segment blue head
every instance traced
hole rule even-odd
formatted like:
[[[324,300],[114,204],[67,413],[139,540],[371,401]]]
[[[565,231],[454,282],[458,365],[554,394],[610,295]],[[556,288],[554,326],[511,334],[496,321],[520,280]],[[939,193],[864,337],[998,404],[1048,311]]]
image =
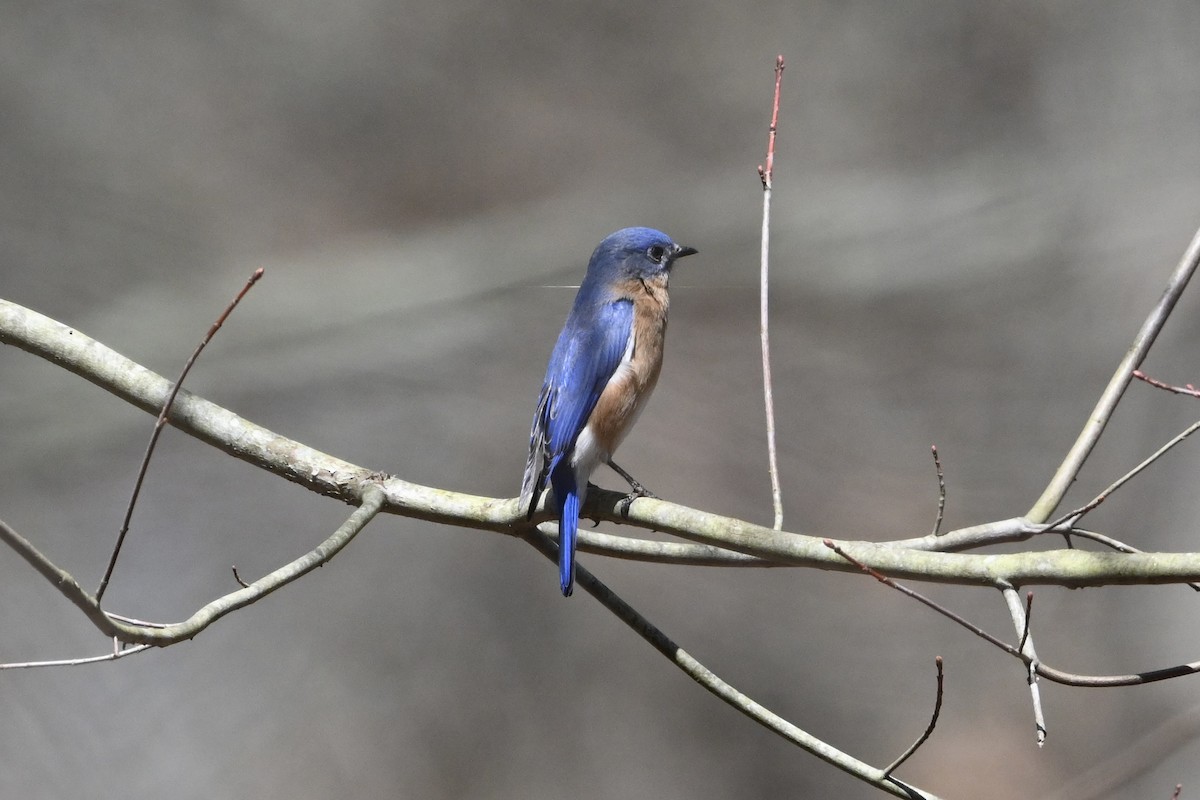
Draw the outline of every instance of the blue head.
[[[631,227],[614,232],[601,241],[592,254],[587,273],[587,281],[600,284],[623,279],[644,279],[660,276],[667,276],[676,259],[698,252],[694,248],[678,245],[668,236],[660,231],[642,227]]]

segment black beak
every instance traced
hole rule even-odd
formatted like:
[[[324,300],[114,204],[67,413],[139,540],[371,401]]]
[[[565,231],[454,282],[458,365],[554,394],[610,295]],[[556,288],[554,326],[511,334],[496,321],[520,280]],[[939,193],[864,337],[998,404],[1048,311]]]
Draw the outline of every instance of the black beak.
[[[676,244],[672,254],[673,259],[676,259],[699,253],[696,249],[691,247],[683,246]]]

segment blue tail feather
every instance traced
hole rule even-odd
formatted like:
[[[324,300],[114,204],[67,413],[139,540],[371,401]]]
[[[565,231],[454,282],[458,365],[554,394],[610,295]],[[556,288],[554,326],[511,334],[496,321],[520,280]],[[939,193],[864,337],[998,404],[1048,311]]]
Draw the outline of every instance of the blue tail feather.
[[[570,596],[573,590],[576,541],[581,499],[573,471],[564,465],[565,468],[555,470],[550,474],[559,515],[559,552],[560,584],[563,596]]]
[[[579,515],[579,496],[572,490],[566,496],[561,510],[559,523],[560,539],[559,561],[561,590],[564,596],[571,596],[573,589],[575,556],[576,550],[576,537]]]

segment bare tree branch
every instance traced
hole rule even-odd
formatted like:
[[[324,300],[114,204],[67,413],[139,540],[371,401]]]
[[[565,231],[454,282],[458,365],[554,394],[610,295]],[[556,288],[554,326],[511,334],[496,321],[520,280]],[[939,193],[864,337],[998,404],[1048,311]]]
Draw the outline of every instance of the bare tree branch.
[[[1038,747],[1043,747],[1048,733],[1038,683],[1039,669],[1040,665],[1030,631],[1030,616],[1032,604],[1032,592],[1028,596],[1028,601],[1023,605],[1017,592],[1011,585],[1001,589],[1004,599],[1019,638],[1018,649],[1027,662],[1027,681],[1030,689],[1035,725],[1035,736]]]
[[[936,675],[936,690],[935,701],[930,721],[922,734],[899,756],[884,770],[884,775],[889,775],[911,757],[929,738],[935,730],[940,714],[943,702],[944,678],[943,660],[940,655],[935,657]]]
[[[1017,518],[945,534],[891,542],[846,541],[839,544],[862,563],[892,577],[991,587],[1000,579],[1017,586],[1037,585],[1082,586],[1200,582],[1200,553],[1096,553],[1073,550],[977,555],[956,553],[957,549],[1024,539],[1043,531],[1045,527]],[[384,512],[451,525],[518,535],[529,525],[517,507],[517,498],[490,498],[455,492],[388,477],[321,452],[255,424],[186,390],[181,390],[169,421],[173,426],[240,459],[322,494],[358,505],[366,486],[380,483],[386,495]],[[839,571],[854,571],[854,567],[825,547],[822,538],[785,532],[659,500],[644,499],[630,509],[627,519],[620,512],[621,493],[598,491],[589,495],[585,513],[592,518],[658,531],[777,563]],[[172,386],[167,380],[79,332],[11,302],[0,300],[0,340],[52,361],[147,412],[156,415]],[[688,551],[688,557],[712,557],[711,551]],[[549,518],[542,510],[533,519],[538,522]],[[658,551],[655,558],[666,560],[666,551]],[[592,547],[604,541],[589,537]]]
[[[833,747],[772,712],[725,681],[684,650],[583,566],[576,564],[576,582],[587,592],[681,670],[708,691],[751,719],[813,755],[875,787],[899,797],[937,800],[936,796],[910,786],[890,776],[887,771],[875,768]],[[557,562],[558,550],[549,537],[533,528],[525,537],[530,544],[552,562]]]
[[[10,546],[76,605],[101,632],[125,642],[163,647],[194,637],[223,616],[258,600],[326,563],[353,539],[357,534],[382,508],[385,494],[376,487],[368,485],[362,491],[362,504],[332,535],[310,552],[243,588],[208,603],[183,622],[170,624],[150,624],[132,623],[103,611],[95,597],[85,591],[71,575],[54,564],[23,537],[0,520],[0,539]]]
[[[105,655],[67,659],[4,663],[0,664],[0,670],[25,669],[88,665],[118,660],[133,655],[144,652],[153,646],[148,644],[136,645],[129,647],[121,647],[119,640],[114,639],[114,651]]]
[[[239,292],[216,319],[187,360],[165,401],[157,418],[140,465],[121,526],[107,566],[95,594],[97,604],[101,601],[109,583],[131,523],[133,513],[153,454],[170,411],[180,388],[201,353],[241,300],[263,275],[265,271],[260,267],[250,277]]]
[[[782,495],[778,467],[769,334],[769,257],[771,197],[773,189],[775,146],[777,132],[782,78],[785,65],[783,55],[778,55],[775,64],[775,84],[766,158],[764,164],[757,167],[763,190],[763,205],[760,253],[760,337],[762,361],[765,414],[767,434],[769,476],[771,481],[775,530],[781,530],[783,525]]]
[[[1132,374],[1142,363],[1200,262],[1200,230],[1198,230],[1168,281],[1165,291],[1145,321],[1096,404],[1076,441],[1053,476],[1043,493],[1025,516],[1036,522],[1045,522],[1059,505],[1102,433],[1108,421],[1132,379]]]

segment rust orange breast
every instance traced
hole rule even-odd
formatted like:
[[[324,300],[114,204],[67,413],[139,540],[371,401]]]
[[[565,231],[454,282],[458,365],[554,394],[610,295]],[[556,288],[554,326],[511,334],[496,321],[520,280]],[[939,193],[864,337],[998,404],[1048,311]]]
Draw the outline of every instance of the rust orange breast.
[[[602,451],[602,460],[607,460],[621,443],[643,409],[658,380],[661,369],[668,310],[667,278],[665,274],[649,280],[629,279],[614,286],[614,299],[627,299],[633,302],[633,316],[631,338],[622,361],[604,388],[588,423],[592,436]]]

